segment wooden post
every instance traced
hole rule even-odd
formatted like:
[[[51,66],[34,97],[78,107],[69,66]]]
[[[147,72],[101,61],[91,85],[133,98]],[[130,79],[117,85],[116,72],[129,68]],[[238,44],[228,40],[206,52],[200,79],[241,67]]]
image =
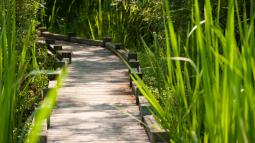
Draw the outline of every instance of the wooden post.
[[[116,51],[117,50],[122,49],[124,49],[124,45],[121,43],[116,43],[115,46]]]
[[[41,32],[46,32],[47,30],[47,28],[45,27],[40,27],[37,29]]]
[[[57,59],[61,61],[63,59],[62,55],[53,48],[52,49],[51,45],[47,45],[47,49],[53,54],[57,57]]]
[[[72,32],[68,32],[68,41],[71,42],[71,38],[76,36],[76,33]]]
[[[58,62],[54,64],[54,69],[61,68],[67,65],[67,62],[63,61],[58,61]]]
[[[51,81],[56,80],[59,75],[59,73],[55,72],[51,73],[48,73],[47,75],[49,80]]]
[[[106,45],[106,42],[112,42],[112,38],[110,37],[104,37],[103,42],[103,47],[107,46]]]
[[[130,61],[128,62],[130,66],[130,67],[135,68],[138,70],[139,70],[140,66],[140,65],[139,61],[132,60],[128,60]]]
[[[68,58],[69,60],[69,64],[71,64],[72,60],[72,52],[70,51],[58,51],[58,52],[62,57],[63,58]]]
[[[47,45],[45,43],[37,41],[36,44],[36,48],[43,48]]]
[[[129,74],[131,74],[130,77],[130,87],[132,87],[132,82],[131,75],[134,75],[135,72],[141,79],[143,75],[141,70],[139,61],[131,60],[129,60],[129,64],[131,68],[133,68],[134,71],[129,70]]]
[[[128,61],[133,60],[137,61],[138,59],[137,54],[135,53],[128,53]]]
[[[45,40],[46,44],[50,45],[48,44],[55,44],[55,40],[51,39],[47,39]]]
[[[157,142],[167,143],[169,140],[168,134],[167,134],[166,130],[161,127],[157,122],[153,116],[154,115],[146,115],[145,117],[144,115],[144,120],[146,127],[145,127],[151,143],[159,143]]]
[[[64,50],[63,49],[62,45],[54,45],[54,47],[53,47],[56,51],[60,50]]]
[[[53,88],[46,88],[42,90],[42,98],[44,99],[49,91],[50,90]],[[50,117],[48,117],[47,120],[47,131],[50,127]]]
[[[39,32],[39,36],[42,36],[42,33],[47,31],[47,28],[45,27],[39,27],[38,29],[40,33]]]
[[[141,70],[139,71],[134,69],[134,72],[131,72],[129,73],[130,75],[129,79],[130,77],[129,86],[132,87],[132,80],[131,75],[137,74],[141,79],[143,78],[143,74]]]
[[[142,79],[143,75],[142,71],[136,71],[135,69],[135,71],[130,73],[130,87],[132,87],[132,80],[131,75],[134,75],[134,72]]]
[[[46,122],[43,122],[42,128],[41,132],[38,133],[39,139],[38,143],[47,143],[47,131]],[[34,115],[32,122],[32,124],[35,124],[36,120],[35,116]],[[37,112],[38,108],[37,106],[35,109],[35,112]]]
[[[141,119],[143,120],[143,117],[147,115],[151,115],[152,108],[150,104],[144,96],[138,96],[139,107]]]
[[[141,93],[141,92],[136,84],[132,81],[132,90],[134,97],[135,95],[136,100],[136,104],[139,105],[139,96],[143,95]]]

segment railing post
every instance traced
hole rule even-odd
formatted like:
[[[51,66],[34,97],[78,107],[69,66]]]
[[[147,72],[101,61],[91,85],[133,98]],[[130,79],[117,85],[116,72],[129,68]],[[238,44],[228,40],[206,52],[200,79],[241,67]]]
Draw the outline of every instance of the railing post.
[[[103,47],[105,47],[107,42],[112,42],[112,38],[110,37],[104,37],[103,42]]]
[[[48,39],[48,37],[45,41],[45,43],[48,45],[57,43],[54,41],[56,40],[50,39]]]
[[[136,61],[138,60],[137,54],[135,53],[128,53],[128,61],[132,60],[132,59]]]
[[[73,32],[68,32],[67,36],[68,34],[68,41],[71,42],[71,38],[76,36],[77,35]]]
[[[124,49],[124,45],[121,43],[116,43],[115,46],[116,51],[117,50],[122,49]]]
[[[55,45],[53,46],[54,50],[59,51],[59,50],[63,50],[63,49],[62,45]]]
[[[42,98],[44,99],[49,91],[50,90],[52,89],[50,88],[46,88],[42,90]],[[50,129],[50,117],[48,117],[47,120],[47,130]]]
[[[139,61],[135,60],[129,60],[128,62],[130,66],[133,70],[133,71],[129,70],[130,78],[130,87],[132,87],[132,82],[131,75],[134,75],[134,71],[135,72],[141,79],[143,75],[141,70]]]
[[[44,31],[45,33],[47,30],[47,28],[45,27],[39,27],[38,29],[40,33],[39,34],[40,37]]]

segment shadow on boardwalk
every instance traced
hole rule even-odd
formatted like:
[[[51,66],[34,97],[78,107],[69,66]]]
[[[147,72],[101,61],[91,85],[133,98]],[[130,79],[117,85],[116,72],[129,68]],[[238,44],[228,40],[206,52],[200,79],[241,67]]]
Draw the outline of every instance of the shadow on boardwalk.
[[[65,43],[61,43],[67,45],[63,47],[74,52],[72,63],[68,68],[69,75],[60,91],[57,105],[51,117],[51,128],[49,129],[47,134],[48,142],[67,142],[114,143],[144,143],[149,141],[144,129],[137,120],[132,117],[138,118],[139,110],[135,103],[135,99],[131,95],[129,87],[129,79],[127,75],[127,69],[120,59],[107,50],[101,47],[90,46]]]

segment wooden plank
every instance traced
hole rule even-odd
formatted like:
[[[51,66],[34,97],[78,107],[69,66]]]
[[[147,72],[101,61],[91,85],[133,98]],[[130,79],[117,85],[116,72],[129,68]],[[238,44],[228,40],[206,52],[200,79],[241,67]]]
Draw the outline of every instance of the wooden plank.
[[[135,69],[140,70],[140,65],[139,61],[129,60],[129,62],[128,62],[131,68],[137,68]]]
[[[50,39],[54,40],[52,39],[57,40],[62,40],[67,41],[68,39],[68,37],[64,35],[58,34],[47,32],[42,32],[42,34],[41,35],[46,38],[49,39]]]
[[[72,60],[72,52],[71,51],[67,51],[61,50],[62,51],[58,51],[56,52],[62,56],[62,58],[68,58],[69,59],[68,63],[71,64]]]
[[[136,61],[138,60],[138,57],[136,53],[128,53],[128,61],[130,61],[132,59]]]
[[[47,73],[48,78],[50,81],[55,80],[56,80],[60,73],[60,71],[54,71]]]
[[[140,113],[141,118],[143,119],[143,117],[147,115],[151,115],[152,109],[151,105],[149,103],[145,97],[143,96],[138,96],[138,100]]]
[[[39,138],[39,143],[47,143],[47,128],[46,121],[44,121],[42,126],[42,130]]]
[[[119,50],[120,49],[124,49],[124,45],[121,43],[116,43],[115,45],[115,49]]]
[[[47,28],[45,27],[40,27],[37,29],[41,32],[46,32],[47,30]]]
[[[137,78],[136,79],[135,74],[141,78],[142,80],[143,74],[140,68],[136,69],[138,68],[134,68],[133,71],[131,71],[129,70],[130,75],[129,73],[130,79],[130,83],[129,81],[130,87],[132,87],[132,83],[133,81],[131,77],[132,75],[136,80]]]
[[[51,46],[53,45],[48,44],[47,46],[47,48],[52,54],[56,56],[56,57],[60,62],[63,58],[62,55],[57,52],[57,50],[56,50]],[[49,39],[45,41],[47,42],[48,41],[48,43],[56,43],[55,42],[55,40],[49,40]],[[54,41],[54,42],[53,42],[53,41]]]
[[[54,67],[55,71],[56,70],[59,68],[63,68],[65,65],[66,67],[68,62],[62,61],[57,61],[59,62],[55,62]]]
[[[47,44],[55,44],[55,40],[51,39],[46,39],[45,42]]]
[[[132,81],[132,92],[136,99],[136,104],[139,105],[139,96],[143,95],[142,94],[141,92],[135,83]]]
[[[112,40],[112,38],[110,37],[104,37],[103,42],[103,47],[105,47],[107,42],[111,42]]]
[[[150,139],[150,142],[153,143],[162,142],[167,143],[169,140],[168,136],[165,130],[158,124],[153,116],[154,115],[146,115],[148,116],[144,116],[144,117],[146,128],[147,133]]]
[[[127,60],[127,52],[123,49],[123,45],[119,43],[115,43],[107,42],[105,43],[105,47],[111,51],[116,54],[118,53],[119,55],[117,56],[121,55],[120,56],[126,60]]]
[[[55,45],[53,46],[54,50],[58,51],[59,50],[63,50],[63,49],[62,45]]]
[[[42,41],[39,41],[39,39],[36,43],[36,47],[38,48],[42,48],[46,47],[46,43]]]
[[[84,44],[94,46],[103,46],[103,41],[97,40],[93,40],[87,39],[80,37],[71,37],[71,42],[82,44]]]

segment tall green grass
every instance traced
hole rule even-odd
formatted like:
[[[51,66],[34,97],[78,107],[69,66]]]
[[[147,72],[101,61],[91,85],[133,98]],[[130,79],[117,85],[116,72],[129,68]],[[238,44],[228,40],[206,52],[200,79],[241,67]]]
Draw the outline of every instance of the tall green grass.
[[[57,10],[55,15],[56,21],[53,25],[52,31],[59,33],[65,33],[69,31],[75,32],[78,36],[82,36],[87,38],[96,39],[102,39],[107,36],[112,37],[114,42],[122,42],[126,45],[134,43],[130,41],[133,41],[137,42],[140,34],[150,38],[150,34],[149,30],[151,31],[155,29],[156,25],[160,26],[161,22],[159,19],[161,18],[160,7],[161,4],[159,0],[150,1],[146,0],[133,1],[105,0],[98,0],[62,1],[58,1],[54,5],[54,2],[50,0],[46,0],[47,5],[49,6],[47,9],[49,18],[51,17],[53,9]],[[51,25],[50,21],[47,25]],[[68,9],[68,12],[65,10]]]
[[[158,85],[157,89],[161,90],[160,95],[156,95],[140,80],[136,81],[142,93],[147,98],[154,108],[156,112],[155,116],[161,124],[168,132],[172,142],[254,142],[255,140],[253,133],[255,130],[255,108],[253,103],[255,99],[254,94],[255,88],[254,82],[255,78],[254,61],[255,52],[254,31],[254,19],[255,15],[253,5],[253,1],[250,1],[250,12],[248,18],[245,8],[243,12],[239,10],[240,6],[238,1],[230,0],[228,2],[227,22],[225,27],[220,26],[220,16],[222,12],[220,8],[220,0],[216,15],[212,13],[212,6],[210,0],[206,0],[202,16],[198,0],[194,0],[194,4],[192,14],[192,30],[187,32],[186,45],[181,45],[181,39],[178,33],[176,33],[171,16],[171,11],[168,0],[163,0],[164,4],[163,10],[165,19],[165,47],[160,47],[155,38],[154,49],[150,50],[144,41],[145,50],[147,51],[147,57],[150,62],[157,79]],[[236,33],[238,33],[240,38],[236,40]],[[242,13],[242,18],[239,13]]]
[[[63,76],[59,77],[58,84],[55,89],[50,93],[42,103],[40,107],[36,113],[31,115],[32,119],[34,114],[36,119],[35,124],[32,124],[31,129],[27,129],[27,125],[32,123],[25,124],[24,113],[28,106],[35,106],[34,103],[28,103],[33,97],[28,96],[24,94],[32,81],[38,79],[43,83],[42,73],[36,72],[39,74],[34,75],[27,73],[32,70],[37,71],[41,69],[38,65],[36,57],[36,50],[35,43],[29,41],[34,38],[35,28],[36,25],[34,20],[28,20],[27,22],[29,26],[23,29],[18,29],[25,33],[25,38],[21,40],[22,39],[17,39],[18,34],[17,32],[16,21],[17,17],[16,2],[15,0],[1,0],[0,3],[0,143],[24,142],[26,133],[29,132],[26,142],[35,142],[38,138],[39,134],[38,128],[40,129],[41,120],[45,119],[49,116],[50,112],[53,107],[52,104],[54,104],[56,100],[56,91],[60,86],[61,81]],[[34,3],[35,8],[39,7],[40,3]],[[16,133],[21,130],[24,129],[22,134]],[[16,46],[18,45],[22,45],[22,47]],[[31,76],[35,76],[35,78],[31,78]],[[17,41],[21,42],[23,43],[17,43]],[[20,1],[19,4],[23,4]],[[17,136],[20,135],[25,137]],[[24,36],[19,36],[19,38]],[[28,65],[31,63],[33,65]]]
[[[13,133],[15,118],[15,109],[16,97],[18,85],[18,81],[20,80],[20,76],[16,76],[17,67],[16,66],[17,60],[16,41],[16,33],[15,12],[16,14],[15,7],[15,1],[0,1],[0,15],[1,13],[0,20],[1,29],[0,42],[0,110],[1,108],[0,117],[0,142],[13,142],[13,136],[12,138]],[[20,71],[18,74],[19,75],[23,74]]]
[[[38,142],[40,138],[39,138],[41,133],[42,127],[47,118],[51,115],[51,113],[55,106],[57,101],[57,92],[59,88],[61,88],[63,81],[67,73],[66,67],[64,67],[61,72],[60,76],[57,79],[57,83],[54,88],[49,91],[46,96],[44,100],[40,105],[33,115],[35,123],[31,125],[29,134],[27,136],[25,142],[28,143],[36,143]]]

